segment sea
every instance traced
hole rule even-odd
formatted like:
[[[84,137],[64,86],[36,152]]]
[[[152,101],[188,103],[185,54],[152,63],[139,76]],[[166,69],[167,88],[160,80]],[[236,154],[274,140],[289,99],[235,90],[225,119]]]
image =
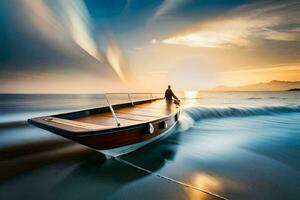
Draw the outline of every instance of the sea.
[[[150,144],[132,153],[115,158],[108,158],[100,153],[51,133],[32,126],[27,123],[28,118],[104,106],[107,102],[102,94],[0,94],[0,200],[7,200],[23,199],[64,200],[68,199],[77,200],[126,199],[140,200],[181,199],[213,200],[218,199],[247,200],[300,200],[300,92],[287,92],[200,92],[192,97],[188,97],[181,94],[182,112],[179,122],[168,137]],[[127,101],[127,96],[116,95],[109,98],[113,104],[119,102]]]

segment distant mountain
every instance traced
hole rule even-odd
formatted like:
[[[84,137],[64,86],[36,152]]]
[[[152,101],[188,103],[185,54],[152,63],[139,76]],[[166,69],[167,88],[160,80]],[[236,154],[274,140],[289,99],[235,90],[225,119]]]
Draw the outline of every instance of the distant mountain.
[[[289,91],[300,91],[300,88],[296,88],[288,90]]]
[[[290,90],[296,88],[300,88],[300,81],[290,82],[292,81],[286,81],[272,80],[272,81],[265,83],[260,83],[252,84],[241,86],[234,87],[224,86],[219,86],[213,89],[215,91],[285,91]]]

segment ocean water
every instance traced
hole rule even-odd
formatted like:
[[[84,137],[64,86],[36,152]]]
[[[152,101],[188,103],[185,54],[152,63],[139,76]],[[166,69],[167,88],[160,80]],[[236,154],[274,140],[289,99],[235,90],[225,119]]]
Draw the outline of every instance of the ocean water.
[[[300,92],[207,92],[190,99],[182,97],[182,113],[179,124],[175,128],[169,137],[146,146],[139,150],[123,156],[117,159],[106,159],[103,155],[88,148],[27,124],[27,118],[38,116],[96,107],[106,104],[102,95],[58,95],[4,94],[0,95],[0,199],[139,199],[229,199],[256,200],[265,199],[278,200],[287,199],[296,200],[300,199]],[[112,99],[114,103],[126,101],[126,97],[116,96]]]

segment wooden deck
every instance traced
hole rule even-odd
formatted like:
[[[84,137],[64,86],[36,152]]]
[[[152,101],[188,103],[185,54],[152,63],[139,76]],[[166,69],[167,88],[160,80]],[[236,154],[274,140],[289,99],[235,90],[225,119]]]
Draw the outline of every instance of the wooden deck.
[[[147,122],[167,117],[172,113],[176,112],[176,105],[172,103],[168,103],[164,100],[159,100],[147,103],[124,108],[116,109],[115,111],[118,118],[122,126],[129,126],[139,124],[143,122]],[[105,112],[103,113],[96,114],[74,119],[74,121],[85,123],[94,124],[98,125],[112,127],[117,125],[113,117],[111,112]]]
[[[120,127],[125,127],[132,126],[161,119],[166,118],[178,111],[177,107],[174,103],[163,100],[155,100],[132,106],[127,106],[123,108],[118,108],[114,109],[117,117],[120,123]],[[56,127],[70,132],[77,132],[77,133],[89,131],[102,130],[117,128],[118,127],[114,118],[110,111],[101,112],[95,112],[97,113],[83,115],[80,117],[71,118],[60,117],[60,115],[57,116],[43,117],[36,118],[34,119],[37,123],[52,127]]]

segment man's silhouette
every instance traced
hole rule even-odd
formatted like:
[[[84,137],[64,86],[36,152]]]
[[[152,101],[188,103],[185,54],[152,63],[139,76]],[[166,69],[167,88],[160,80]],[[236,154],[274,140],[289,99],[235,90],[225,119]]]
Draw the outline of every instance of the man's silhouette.
[[[165,92],[165,97],[163,97],[167,100],[173,100],[173,98],[177,100],[179,100],[175,95],[171,89],[171,87],[172,86],[168,85],[168,88]]]

